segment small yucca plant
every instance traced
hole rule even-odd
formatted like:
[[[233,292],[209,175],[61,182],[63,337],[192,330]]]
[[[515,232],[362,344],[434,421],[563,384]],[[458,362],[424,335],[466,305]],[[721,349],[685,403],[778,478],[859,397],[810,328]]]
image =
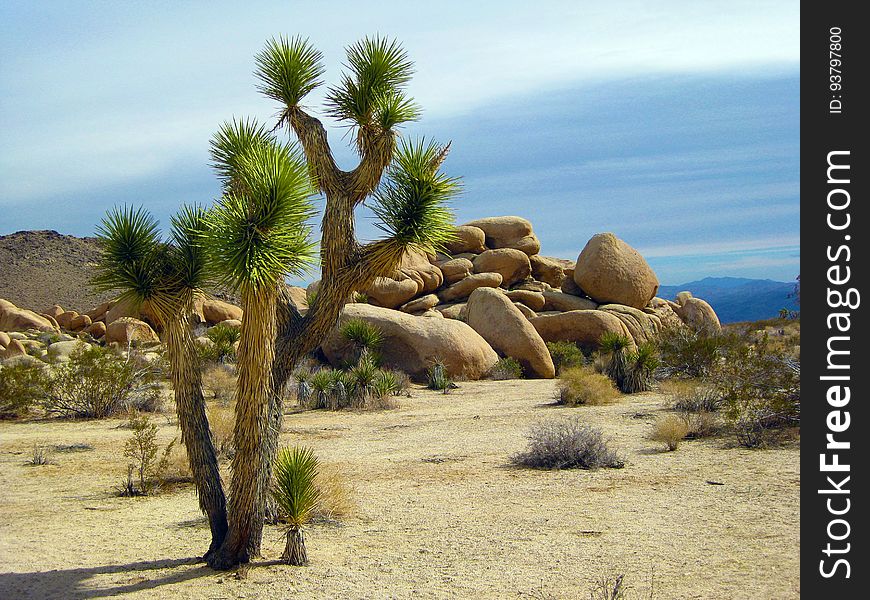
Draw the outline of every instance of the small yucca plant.
[[[377,352],[383,343],[383,333],[378,327],[367,322],[361,319],[350,319],[343,324],[340,330],[343,337],[354,345],[355,349],[355,355],[352,363],[360,363],[367,357],[373,358],[375,363],[379,363]]]
[[[320,492],[315,483],[319,468],[319,462],[312,449],[308,447],[295,446],[282,449],[277,456],[274,468],[275,477],[273,496],[288,525],[286,536],[286,544],[282,559],[289,564],[299,566],[307,564],[308,560],[305,544],[303,527],[310,521],[320,497]]]
[[[437,359],[427,372],[427,388],[435,390],[441,390],[446,394],[454,385],[447,373],[446,366],[441,360]]]
[[[600,339],[600,351],[608,356],[607,360],[605,364],[604,373],[614,381],[618,388],[622,390],[624,385],[624,381],[628,372],[628,361],[626,349],[632,344],[631,339],[627,336],[611,332],[605,332]]]
[[[626,393],[634,393],[652,390],[653,380],[654,382],[653,373],[659,364],[659,360],[656,349],[653,345],[646,343],[639,346],[636,352],[630,353],[627,358],[627,372],[620,390]]]
[[[308,387],[310,391],[309,397],[314,408],[325,408],[329,406],[331,393],[333,388],[333,378],[332,371],[328,369],[322,369],[311,375],[308,381]]]

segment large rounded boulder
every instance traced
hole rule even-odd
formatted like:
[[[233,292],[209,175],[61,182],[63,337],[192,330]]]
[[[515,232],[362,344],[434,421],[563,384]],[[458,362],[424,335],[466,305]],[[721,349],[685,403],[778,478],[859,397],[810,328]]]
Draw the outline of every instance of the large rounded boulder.
[[[456,227],[454,231],[454,239],[448,242],[445,246],[448,253],[452,255],[463,253],[472,253],[477,254],[486,250],[485,243],[485,234],[483,230],[474,226],[465,225]]]
[[[505,294],[491,288],[479,288],[471,294],[468,301],[466,323],[477,332],[497,351],[520,362],[526,374],[542,378],[554,378],[555,371],[551,356],[543,340],[526,317]]]
[[[582,344],[594,348],[599,347],[602,334],[610,332],[625,336],[633,340],[629,331],[621,320],[614,315],[604,311],[596,310],[575,310],[566,312],[539,316],[530,321],[545,342],[568,341]]]
[[[350,319],[360,319],[376,327],[382,332],[384,341],[379,350],[383,366],[402,371],[417,380],[425,379],[427,371],[436,360],[442,360],[450,377],[470,379],[480,379],[498,362],[498,355],[476,331],[464,323],[453,319],[420,317],[393,310],[358,303],[345,306],[342,311],[339,324],[327,337],[321,348],[331,364],[338,366],[354,357],[354,346],[340,334],[340,325]]]
[[[466,226],[474,226],[484,231],[486,246],[493,249],[506,248],[511,248],[519,250],[530,256],[540,253],[540,243],[533,231],[532,224],[526,219],[516,216],[503,216],[501,217],[491,217],[480,219],[467,223]]]
[[[55,327],[49,319],[30,310],[17,307],[11,302],[0,298],[0,331],[26,331],[30,330],[47,331],[56,331]]]
[[[699,298],[692,297],[689,292],[682,292],[678,297],[678,306],[674,310],[681,320],[692,329],[703,331],[710,333],[718,333],[721,329],[721,325],[719,319],[711,305],[705,301]]]
[[[488,273],[476,273],[461,280],[438,292],[438,297],[442,303],[453,303],[468,297],[474,290],[483,287],[498,287],[502,282],[502,276],[498,273]]]
[[[655,295],[658,289],[659,283],[655,274],[644,258],[633,248],[610,232],[593,235],[579,255],[573,274],[575,283],[591,298],[601,304],[615,303],[643,309]]]
[[[146,322],[130,317],[121,317],[106,326],[105,342],[108,344],[115,342],[123,346],[130,344],[159,343],[159,338],[152,328]]]
[[[502,285],[506,288],[529,277],[531,273],[531,266],[528,256],[522,251],[510,248],[503,248],[484,251],[473,260],[474,269],[475,273],[499,273],[502,277]]]

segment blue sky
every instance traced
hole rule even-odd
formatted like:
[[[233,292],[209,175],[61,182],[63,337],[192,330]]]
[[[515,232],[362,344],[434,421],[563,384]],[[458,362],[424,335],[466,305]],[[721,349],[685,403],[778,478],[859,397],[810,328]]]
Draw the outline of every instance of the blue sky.
[[[447,171],[464,179],[464,192],[455,205],[458,222],[489,215],[516,214],[531,219],[542,242],[542,253],[574,259],[592,234],[611,230],[641,251],[666,285],[709,276],[740,276],[792,280],[799,272],[799,10],[798,2],[384,2],[380,3],[224,2],[6,2],[0,3],[0,235],[23,229],[54,229],[67,234],[90,235],[105,209],[124,203],[145,204],[163,223],[182,202],[209,203],[220,190],[208,163],[208,139],[222,120],[246,114],[270,122],[277,108],[254,90],[253,57],[268,37],[282,33],[307,35],[325,54],[328,83],[337,81],[346,45],[369,33],[399,37],[418,67],[409,90],[424,108],[423,118],[404,133],[454,141]],[[341,164],[351,168],[354,158],[336,127],[330,137]],[[374,238],[376,231],[361,213],[359,235]],[[316,114],[323,95],[315,92],[306,102]]]

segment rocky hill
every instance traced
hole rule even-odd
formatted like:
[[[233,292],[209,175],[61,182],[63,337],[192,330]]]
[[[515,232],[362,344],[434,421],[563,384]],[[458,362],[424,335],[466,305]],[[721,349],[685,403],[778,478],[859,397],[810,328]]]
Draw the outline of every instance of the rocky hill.
[[[85,311],[109,299],[111,294],[100,294],[92,291],[87,283],[93,272],[93,268],[99,256],[99,248],[96,238],[88,237],[83,238],[60,234],[55,231],[22,231],[0,237],[0,297],[22,306],[42,311],[55,304],[81,311]]]

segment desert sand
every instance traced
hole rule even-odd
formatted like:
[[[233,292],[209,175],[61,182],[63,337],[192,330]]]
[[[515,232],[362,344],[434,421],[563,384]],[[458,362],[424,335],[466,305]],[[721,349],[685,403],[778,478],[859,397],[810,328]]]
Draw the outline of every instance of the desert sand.
[[[190,486],[151,497],[121,498],[113,494],[126,472],[122,450],[129,433],[120,419],[93,421],[48,420],[0,423],[0,598],[322,598],[588,598],[597,578],[624,574],[631,598],[775,599],[799,597],[799,449],[794,445],[762,450],[739,449],[726,437],[684,442],[676,452],[665,452],[646,438],[657,415],[666,410],[666,398],[656,394],[629,395],[612,405],[570,408],[553,405],[554,381],[466,382],[448,395],[417,388],[394,410],[378,412],[292,412],[286,416],[282,442],[311,444],[322,461],[341,471],[353,490],[354,512],[338,524],[316,524],[307,529],[309,567],[290,567],[277,562],[283,547],[282,529],[268,525],[263,544],[264,557],[238,572],[214,572],[196,560],[208,545],[209,533]],[[610,437],[626,462],[624,469],[537,471],[511,467],[509,456],[524,448],[528,426],[537,420],[576,413]],[[53,454],[54,465],[27,466],[35,442],[54,444],[92,443],[93,451]],[[179,434],[173,415],[157,416],[163,444]]]

